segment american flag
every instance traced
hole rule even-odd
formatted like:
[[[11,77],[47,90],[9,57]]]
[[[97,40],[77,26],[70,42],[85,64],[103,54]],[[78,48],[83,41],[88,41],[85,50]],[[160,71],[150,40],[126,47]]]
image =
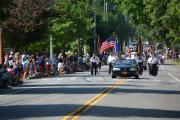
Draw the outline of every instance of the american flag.
[[[109,38],[102,43],[101,47],[99,53],[100,51],[100,55],[101,54],[106,50],[110,48],[114,48],[115,43],[114,38],[114,36],[110,36]]]

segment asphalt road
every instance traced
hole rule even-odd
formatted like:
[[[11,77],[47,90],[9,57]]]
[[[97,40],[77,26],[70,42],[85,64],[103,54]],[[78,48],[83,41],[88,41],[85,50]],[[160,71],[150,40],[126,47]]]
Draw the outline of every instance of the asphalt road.
[[[103,66],[103,68],[98,72],[97,76],[91,76],[89,72],[84,72],[73,74],[65,75],[61,77],[57,77],[36,79],[26,80],[24,84],[20,86],[14,87],[11,89],[0,89],[0,120],[69,120],[73,120],[77,119],[84,120],[176,120],[180,120],[180,68],[170,64],[159,66],[159,74],[155,77],[148,75],[148,71],[144,71],[143,75],[139,79],[129,78],[120,78],[112,79],[108,74],[107,66]]]

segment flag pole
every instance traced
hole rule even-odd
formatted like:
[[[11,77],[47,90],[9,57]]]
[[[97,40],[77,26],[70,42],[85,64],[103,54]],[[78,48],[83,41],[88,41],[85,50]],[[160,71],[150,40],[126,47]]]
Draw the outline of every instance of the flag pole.
[[[113,51],[116,55],[116,36],[115,38],[116,34],[117,33],[113,32],[114,42],[115,42],[113,50]]]
[[[97,53],[99,53],[100,45],[100,39],[98,33],[97,35],[97,42],[96,47]]]

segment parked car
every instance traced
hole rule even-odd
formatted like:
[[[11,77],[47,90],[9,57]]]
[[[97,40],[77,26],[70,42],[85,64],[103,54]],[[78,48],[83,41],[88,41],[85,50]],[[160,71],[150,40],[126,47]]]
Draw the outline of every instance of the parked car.
[[[113,66],[112,73],[112,78],[116,78],[117,76],[124,77],[122,76],[126,77],[124,76],[129,77],[135,77],[137,79],[139,78],[138,69],[138,67],[136,61],[131,59],[120,59],[122,60],[118,60]]]

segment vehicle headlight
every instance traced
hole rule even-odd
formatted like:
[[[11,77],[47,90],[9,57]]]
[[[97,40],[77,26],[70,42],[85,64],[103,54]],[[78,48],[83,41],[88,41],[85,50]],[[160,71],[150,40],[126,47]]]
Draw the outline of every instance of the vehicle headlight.
[[[113,71],[120,71],[122,69],[118,68],[113,68]]]
[[[135,68],[131,68],[130,71],[137,71],[137,69]]]

